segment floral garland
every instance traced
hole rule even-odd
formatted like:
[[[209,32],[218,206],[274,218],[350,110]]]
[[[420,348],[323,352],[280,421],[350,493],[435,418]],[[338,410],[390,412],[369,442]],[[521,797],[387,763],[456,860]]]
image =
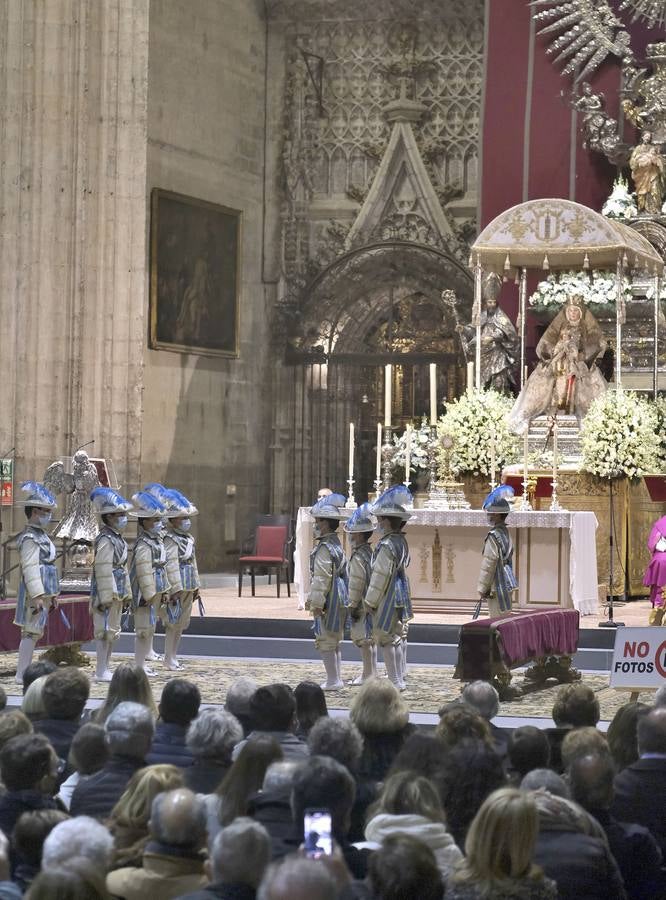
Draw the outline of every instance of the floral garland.
[[[569,297],[575,295],[581,296],[586,304],[606,305],[615,304],[617,291],[616,278],[615,274],[609,271],[595,270],[592,274],[592,280],[584,273],[571,271],[557,275],[552,274],[538,284],[536,289],[529,299],[529,304],[539,308],[545,308],[564,305]],[[623,281],[623,291],[625,300],[631,297],[631,288],[629,280],[625,277]]]
[[[425,470],[429,469],[429,446],[431,439],[431,430],[424,416],[421,425],[417,430],[413,428],[410,447],[410,471]],[[392,469],[404,469],[406,461],[406,429],[402,434],[393,436],[393,453],[390,463]]]
[[[626,477],[634,480],[649,472],[659,471],[664,461],[663,451],[656,437],[658,418],[654,405],[632,392],[610,390],[593,402],[582,424],[582,465],[585,470],[602,478],[616,479]]]
[[[493,433],[494,439],[496,472],[499,473],[502,466],[518,458],[515,435],[510,431],[507,422],[514,400],[494,390],[473,390],[467,392],[448,406],[445,415],[440,418],[437,426],[439,443],[438,460],[440,467],[446,466],[446,452],[441,445],[444,436],[454,439],[450,455],[450,464],[454,474],[470,474],[487,476],[491,473]]]

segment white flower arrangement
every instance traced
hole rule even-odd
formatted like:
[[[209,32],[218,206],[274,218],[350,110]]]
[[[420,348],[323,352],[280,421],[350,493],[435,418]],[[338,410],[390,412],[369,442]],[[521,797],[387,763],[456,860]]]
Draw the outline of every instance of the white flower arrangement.
[[[607,305],[616,303],[617,295],[616,275],[612,272],[603,270],[594,270],[591,280],[587,273],[571,271],[559,274],[552,274],[538,284],[536,290],[530,297],[528,301],[530,305],[541,308],[545,308],[564,305],[569,297],[575,295],[581,296],[585,304]],[[629,280],[625,277],[623,281],[623,291],[625,300],[631,298],[631,289]]]
[[[636,479],[649,472],[659,471],[663,462],[663,451],[657,438],[658,418],[653,405],[633,392],[610,390],[593,402],[582,424],[582,468],[602,478],[615,479],[623,478]]]
[[[638,213],[635,194],[629,190],[628,182],[620,175],[614,182],[612,191],[605,203],[602,209],[602,214],[610,218],[634,218]]]
[[[420,427],[412,430],[410,449],[410,471],[423,470],[429,470],[429,447],[431,439],[431,430],[424,416]],[[395,469],[404,469],[406,461],[406,429],[402,434],[393,436],[393,454],[391,458],[391,467]]]
[[[492,446],[494,442],[496,474],[501,471],[503,465],[518,460],[517,439],[509,428],[506,420],[515,400],[494,390],[473,390],[467,392],[448,406],[445,415],[440,418],[437,428],[439,441],[438,458],[441,467],[446,464],[444,447],[440,446],[445,435],[453,440],[450,459],[451,468],[454,474],[490,475],[492,463]]]
[[[656,417],[656,439],[660,446],[663,457],[666,461],[666,397],[662,396],[658,396],[655,400],[651,401],[651,406]]]

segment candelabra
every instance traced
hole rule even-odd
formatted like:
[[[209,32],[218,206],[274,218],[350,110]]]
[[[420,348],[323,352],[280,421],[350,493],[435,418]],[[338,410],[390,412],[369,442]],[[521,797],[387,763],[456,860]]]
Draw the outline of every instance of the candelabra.
[[[562,511],[563,509],[558,500],[557,493],[557,487],[558,483],[555,478],[552,482],[552,493],[551,502],[549,507],[550,511],[557,512]]]
[[[436,426],[432,426],[430,432],[430,441],[428,447],[428,460],[430,473],[429,488],[429,497],[434,500],[439,494],[438,483],[437,461],[438,439]]]
[[[357,504],[354,497],[353,488],[354,480],[351,476],[347,481],[348,487],[348,495],[347,500],[345,504],[346,509],[357,509]]]
[[[531,511],[533,507],[530,501],[529,496],[531,490],[534,483],[533,479],[530,479],[525,469],[524,476],[522,483],[523,493],[521,498],[520,509],[522,511]]]
[[[382,446],[382,460],[383,490],[388,490],[391,483],[391,466],[393,455],[393,446],[391,440],[392,430],[390,426],[384,426],[384,443]]]

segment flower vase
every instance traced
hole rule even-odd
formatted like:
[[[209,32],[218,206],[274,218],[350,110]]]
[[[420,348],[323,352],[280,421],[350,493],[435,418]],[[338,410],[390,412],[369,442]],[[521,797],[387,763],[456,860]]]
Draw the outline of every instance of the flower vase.
[[[430,473],[427,469],[417,468],[412,472],[412,488],[414,496],[414,508],[423,508],[429,496],[430,483]]]

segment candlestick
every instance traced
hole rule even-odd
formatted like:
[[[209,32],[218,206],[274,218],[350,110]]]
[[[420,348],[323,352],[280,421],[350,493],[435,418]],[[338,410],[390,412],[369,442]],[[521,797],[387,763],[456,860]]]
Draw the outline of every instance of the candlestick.
[[[383,478],[383,490],[388,490],[391,482],[391,463],[393,455],[393,449],[391,439],[391,426],[384,426],[384,442],[382,446]]]
[[[345,504],[345,508],[349,509],[353,509],[357,508],[357,504],[354,497],[353,488],[354,480],[351,476],[347,481],[348,487],[348,496],[347,500]]]
[[[412,425],[408,424],[406,429],[405,444],[405,485],[409,486],[410,482],[411,452]]]
[[[391,427],[392,395],[392,364],[385,364],[385,396],[384,419],[384,425],[387,429]]]
[[[524,451],[523,474],[523,493],[521,505],[521,510],[531,510],[532,508],[529,500],[528,485],[528,451],[529,447],[528,442],[529,426],[525,429],[524,440]]]
[[[437,415],[437,400],[436,396],[437,392],[437,366],[435,363],[431,363],[429,367],[430,383],[430,425],[432,426],[436,425]]]
[[[467,392],[470,393],[473,391],[474,385],[474,362],[467,362]]]
[[[382,433],[382,427],[381,422],[377,422],[377,435],[376,458],[376,470],[375,487],[378,492],[377,484],[381,484],[381,455]]]
[[[354,451],[355,447],[354,430],[354,424],[352,421],[349,426],[349,466],[348,471],[349,475],[349,479],[353,479],[354,475]]]
[[[496,485],[496,430],[493,423],[491,426],[491,459],[490,472],[491,478],[490,487],[491,491],[495,489]]]

